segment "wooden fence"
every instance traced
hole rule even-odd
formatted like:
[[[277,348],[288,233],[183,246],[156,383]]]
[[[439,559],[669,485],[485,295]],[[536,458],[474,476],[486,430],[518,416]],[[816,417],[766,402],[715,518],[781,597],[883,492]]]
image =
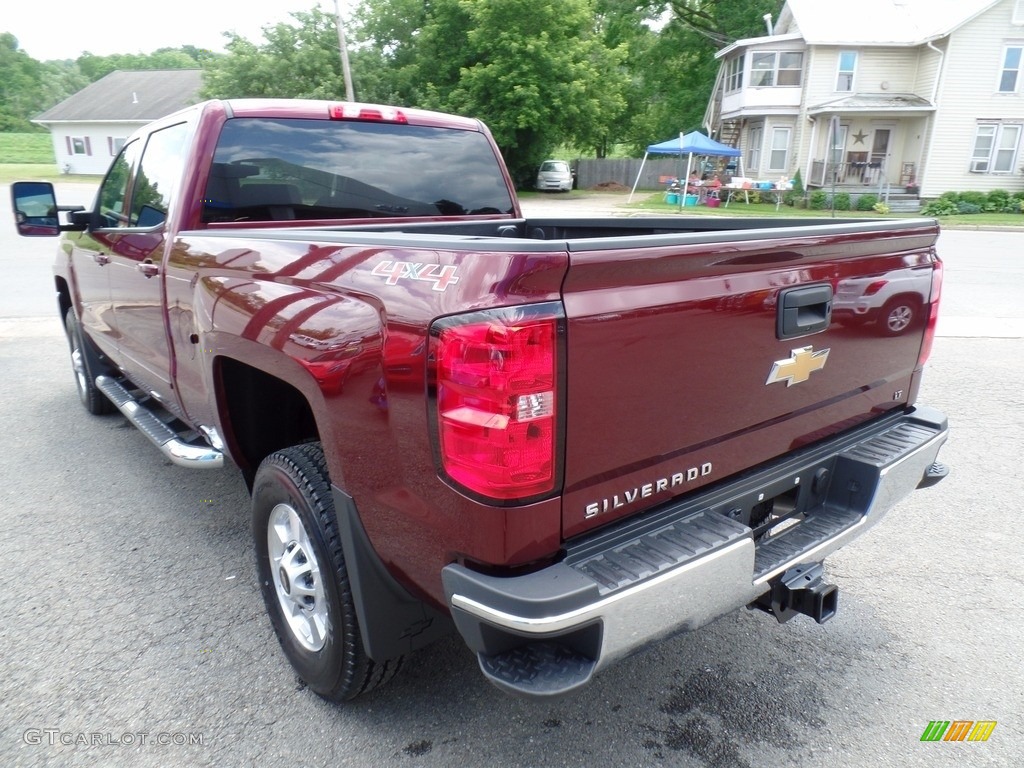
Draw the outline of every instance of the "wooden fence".
[[[590,189],[601,184],[616,183],[631,189],[641,168],[642,159],[625,159],[581,159],[571,162],[577,173],[577,188],[582,189]],[[686,171],[687,157],[649,157],[643,168],[643,173],[637,186],[637,190],[653,190],[664,189],[670,179],[684,176]]]

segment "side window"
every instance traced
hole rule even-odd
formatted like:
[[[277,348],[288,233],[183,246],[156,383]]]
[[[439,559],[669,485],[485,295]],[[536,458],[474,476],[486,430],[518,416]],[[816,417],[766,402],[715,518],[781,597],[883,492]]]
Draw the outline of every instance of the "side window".
[[[128,227],[127,196],[128,184],[137,161],[140,149],[140,142],[136,140],[126,145],[114,161],[100,188],[98,198],[98,213],[101,220],[100,226],[104,228]]]
[[[839,53],[837,78],[835,90],[838,92],[849,92],[853,91],[853,87],[857,61],[857,51],[842,51]]]
[[[130,220],[132,226],[153,227],[163,223],[166,219],[172,196],[185,164],[186,141],[188,128],[185,122],[152,133],[147,141],[132,195]]]
[[[1000,74],[998,90],[1002,93],[1015,93],[1018,89],[1023,56],[1024,47],[1017,45],[1009,45],[1004,50],[1003,65]]]

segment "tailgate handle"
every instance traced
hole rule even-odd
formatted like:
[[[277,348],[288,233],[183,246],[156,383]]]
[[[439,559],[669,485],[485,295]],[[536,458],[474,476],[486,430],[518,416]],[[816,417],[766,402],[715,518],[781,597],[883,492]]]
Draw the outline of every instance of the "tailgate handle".
[[[777,339],[787,339],[825,331],[829,326],[831,318],[833,290],[830,284],[821,285],[805,286],[783,290],[779,295],[777,315]]]

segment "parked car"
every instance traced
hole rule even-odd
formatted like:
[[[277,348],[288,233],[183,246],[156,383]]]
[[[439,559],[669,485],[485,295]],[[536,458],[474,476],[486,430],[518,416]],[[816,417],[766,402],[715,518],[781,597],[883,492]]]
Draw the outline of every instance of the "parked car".
[[[837,285],[833,302],[833,314],[837,322],[849,324],[856,323],[873,324],[879,335],[896,336],[910,331],[920,321],[931,291],[930,269],[925,266],[921,268],[902,268],[866,277],[857,277],[840,280]]]
[[[541,165],[538,171],[536,183],[536,189],[544,191],[570,191],[573,187],[574,178],[567,162],[559,160],[546,160]]]

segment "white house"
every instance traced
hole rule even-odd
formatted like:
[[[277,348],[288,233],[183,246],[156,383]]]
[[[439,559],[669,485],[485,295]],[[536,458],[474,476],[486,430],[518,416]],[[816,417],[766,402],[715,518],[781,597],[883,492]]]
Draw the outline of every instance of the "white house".
[[[68,173],[85,174],[103,174],[130,134],[143,125],[198,101],[202,71],[198,69],[180,70],[116,71],[98,80],[36,117],[33,121],[50,129],[58,168]]]
[[[766,17],[766,36],[738,41],[719,51],[720,71],[705,117],[705,130],[723,142],[743,149],[746,175],[770,179],[793,176],[799,168],[806,186],[836,186],[851,191],[918,194],[933,198],[947,191],[1023,190],[1021,145],[1024,138],[1024,0],[859,0],[853,3],[834,0],[788,0],[775,24]]]

